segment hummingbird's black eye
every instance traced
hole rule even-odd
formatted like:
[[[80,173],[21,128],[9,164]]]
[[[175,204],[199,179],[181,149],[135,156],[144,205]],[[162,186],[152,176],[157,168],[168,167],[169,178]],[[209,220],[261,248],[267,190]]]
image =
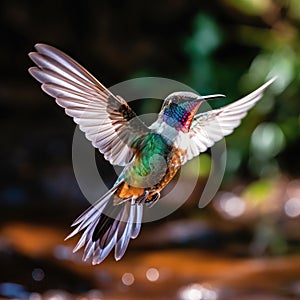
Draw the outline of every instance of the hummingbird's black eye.
[[[179,98],[177,96],[173,96],[175,97],[172,97],[171,101],[173,102],[171,103],[178,104],[179,102]]]

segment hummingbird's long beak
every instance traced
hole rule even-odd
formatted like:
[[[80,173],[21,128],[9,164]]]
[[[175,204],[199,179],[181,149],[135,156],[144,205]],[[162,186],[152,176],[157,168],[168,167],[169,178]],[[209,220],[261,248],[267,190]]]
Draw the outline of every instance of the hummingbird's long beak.
[[[227,96],[223,95],[224,94],[212,94],[214,95],[200,96],[198,97],[196,101],[202,101],[211,100],[219,98],[223,98]]]

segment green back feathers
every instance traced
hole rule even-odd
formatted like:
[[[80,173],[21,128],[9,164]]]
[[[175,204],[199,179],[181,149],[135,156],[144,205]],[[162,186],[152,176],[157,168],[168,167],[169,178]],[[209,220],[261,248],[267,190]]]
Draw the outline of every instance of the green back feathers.
[[[135,142],[135,146],[137,149],[137,155],[136,159],[134,163],[127,171],[125,175],[125,180],[132,183],[130,184],[137,187],[148,187],[157,184],[160,178],[152,178],[154,174],[161,173],[162,175],[166,172],[167,168],[167,157],[172,149],[167,143],[161,135],[154,133],[150,133]]]

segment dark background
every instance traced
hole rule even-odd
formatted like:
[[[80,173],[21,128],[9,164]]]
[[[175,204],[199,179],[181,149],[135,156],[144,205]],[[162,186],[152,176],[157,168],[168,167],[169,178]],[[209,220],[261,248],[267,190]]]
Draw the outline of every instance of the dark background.
[[[300,4],[298,0],[272,0],[150,1],[86,1],[78,3],[67,1],[4,1],[0,5],[0,31],[1,35],[0,60],[1,69],[0,78],[1,154],[0,209],[0,290],[1,296],[22,298],[81,297],[103,299],[195,299],[234,299],[295,299],[300,296],[299,240],[300,188],[299,174],[300,108],[299,94],[300,46],[299,40]],[[227,138],[227,169],[220,191],[209,206],[201,210],[197,209],[197,202],[209,172],[210,151],[200,156],[201,169],[199,183],[188,203],[165,220],[145,225],[138,239],[132,242],[122,262],[115,262],[112,257],[96,268],[82,263],[79,255],[70,253],[75,241],[62,242],[72,221],[88,204],[77,185],[72,168],[72,139],[75,126],[53,100],[41,91],[39,85],[27,72],[32,63],[27,56],[37,42],[47,43],[66,52],[83,65],[107,87],[128,79],[149,76],[166,77],[186,84],[202,94],[223,93],[228,98],[212,103],[216,107],[231,102],[253,90],[275,75],[279,77],[233,135]],[[96,153],[99,168],[105,175],[107,186],[112,185],[115,175],[100,154]],[[138,114],[146,113],[151,99],[135,103],[134,108]],[[160,274],[158,281],[152,282],[144,276],[149,268],[155,268]],[[128,272],[136,279],[132,285],[127,286],[122,278]],[[191,166],[191,176],[199,176]]]

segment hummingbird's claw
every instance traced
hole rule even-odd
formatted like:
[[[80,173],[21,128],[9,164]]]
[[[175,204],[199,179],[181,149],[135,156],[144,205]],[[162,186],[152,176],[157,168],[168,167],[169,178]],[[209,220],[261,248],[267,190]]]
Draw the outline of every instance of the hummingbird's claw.
[[[152,196],[151,200],[145,203],[148,208],[152,208],[158,201],[160,198],[160,192],[156,192],[158,193],[155,193],[153,197]]]

